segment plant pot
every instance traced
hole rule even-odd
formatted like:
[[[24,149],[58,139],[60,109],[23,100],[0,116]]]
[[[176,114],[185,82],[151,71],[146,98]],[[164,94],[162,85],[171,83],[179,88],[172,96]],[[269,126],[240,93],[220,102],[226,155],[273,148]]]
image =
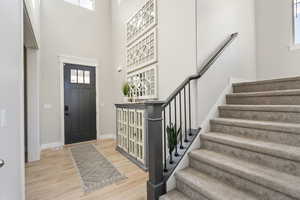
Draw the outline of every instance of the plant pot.
[[[129,101],[130,103],[134,102],[133,98],[129,97],[128,99],[128,103]]]

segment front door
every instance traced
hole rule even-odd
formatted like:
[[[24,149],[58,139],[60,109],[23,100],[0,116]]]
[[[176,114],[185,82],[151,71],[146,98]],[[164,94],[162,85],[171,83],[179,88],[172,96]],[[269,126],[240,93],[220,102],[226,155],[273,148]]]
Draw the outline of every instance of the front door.
[[[64,64],[64,110],[65,118],[64,116],[65,126],[65,144],[70,144],[74,143],[87,141],[96,139],[96,88],[95,67],[90,67],[72,64]]]

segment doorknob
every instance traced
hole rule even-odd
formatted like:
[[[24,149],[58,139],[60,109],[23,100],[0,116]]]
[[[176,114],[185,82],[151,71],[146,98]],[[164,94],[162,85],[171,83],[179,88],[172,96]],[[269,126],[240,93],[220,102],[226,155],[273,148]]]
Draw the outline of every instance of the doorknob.
[[[2,168],[5,164],[4,160],[0,159],[0,168]]]
[[[65,116],[69,116],[69,107],[70,106],[66,105],[64,107]]]

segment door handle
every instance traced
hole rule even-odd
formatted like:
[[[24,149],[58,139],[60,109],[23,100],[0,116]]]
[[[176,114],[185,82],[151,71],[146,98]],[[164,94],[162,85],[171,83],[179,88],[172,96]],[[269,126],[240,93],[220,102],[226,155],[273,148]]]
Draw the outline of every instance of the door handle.
[[[64,107],[65,116],[69,116],[69,107],[70,106],[66,105]]]
[[[0,168],[2,168],[5,164],[4,160],[0,159]]]

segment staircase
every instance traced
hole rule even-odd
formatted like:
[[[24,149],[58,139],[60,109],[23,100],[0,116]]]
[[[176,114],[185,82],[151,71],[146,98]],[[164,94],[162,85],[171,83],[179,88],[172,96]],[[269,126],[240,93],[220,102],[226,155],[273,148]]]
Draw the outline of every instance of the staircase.
[[[175,173],[176,183],[176,189],[159,198],[163,200],[274,200],[300,200],[300,77],[290,78],[243,83],[233,84],[233,93],[226,96],[227,104],[219,107],[219,118],[211,119],[211,132],[200,135],[201,141],[201,148],[193,151],[189,154],[190,166]]]

